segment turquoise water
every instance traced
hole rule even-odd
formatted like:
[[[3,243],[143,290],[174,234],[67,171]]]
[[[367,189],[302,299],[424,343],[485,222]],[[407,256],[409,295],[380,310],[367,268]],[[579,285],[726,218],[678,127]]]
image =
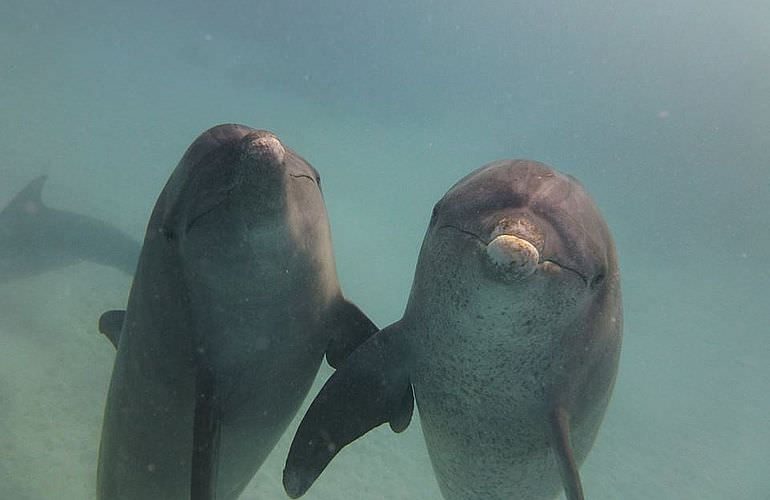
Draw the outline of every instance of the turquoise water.
[[[581,471],[588,499],[770,499],[770,358],[768,288],[770,281],[770,149],[770,4],[763,2],[609,2],[395,1],[384,5],[353,2],[248,1],[169,3],[5,0],[0,8],[0,206],[37,174],[50,175],[43,197],[48,205],[98,217],[141,239],[156,197],[187,145],[208,126],[231,121],[272,130],[321,171],[342,288],[381,326],[401,317],[431,207],[458,178],[481,164],[503,157],[535,158],[581,179],[597,201],[615,234],[623,274],[626,329],[618,382],[597,442]],[[0,287],[0,499],[94,498],[96,461],[102,413],[115,350],[95,328],[100,312],[124,305],[131,280],[113,269],[82,263]],[[417,419],[403,435],[379,428],[345,449],[308,493],[307,499],[440,499]],[[280,474],[296,420],[241,498],[284,499]],[[331,372],[324,367],[311,395]]]

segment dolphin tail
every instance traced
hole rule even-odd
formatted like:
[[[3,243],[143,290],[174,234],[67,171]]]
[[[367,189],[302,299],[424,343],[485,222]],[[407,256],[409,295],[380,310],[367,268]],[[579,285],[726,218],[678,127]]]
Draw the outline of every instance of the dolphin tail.
[[[332,367],[336,368],[361,344],[380,329],[354,304],[343,298],[334,305],[330,315],[330,319],[327,324],[327,328],[330,332],[330,342],[326,352],[327,361]]]
[[[583,492],[577,464],[575,460],[570,438],[570,430],[569,415],[565,408],[561,407],[557,407],[551,415],[551,444],[559,469],[562,480],[564,490],[567,500],[584,500]]]
[[[345,446],[375,427],[388,421],[395,432],[401,432],[408,426],[413,410],[414,400],[412,387],[408,375],[408,366],[404,354],[398,322],[377,333],[357,349],[331,377],[317,396],[304,417],[293,440],[283,473],[283,484],[288,495],[293,498],[303,495],[339,451]]]

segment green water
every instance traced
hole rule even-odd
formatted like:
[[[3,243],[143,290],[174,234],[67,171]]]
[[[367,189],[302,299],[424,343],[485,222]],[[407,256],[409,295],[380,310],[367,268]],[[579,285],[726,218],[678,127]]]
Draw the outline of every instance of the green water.
[[[313,3],[297,1],[153,2],[41,1],[4,0],[0,5],[0,206],[37,174],[50,175],[43,197],[48,205],[96,216],[141,239],[156,197],[185,148],[202,130],[221,122],[238,122],[272,130],[321,171],[342,288],[381,326],[401,317],[431,207],[456,180],[480,164],[504,157],[539,159],[581,179],[596,199],[614,233],[621,261],[627,322],[619,378],[598,440],[581,471],[588,499],[770,499],[770,343],[768,339],[770,260],[770,2],[613,2],[395,1],[384,5],[346,0]],[[131,280],[111,268],[82,264],[0,287],[0,499],[94,499],[97,446],[114,349],[96,330],[99,313],[124,305]],[[417,418],[403,435],[379,428],[342,451],[305,499],[440,499]],[[284,499],[280,475],[296,420],[241,498]],[[331,372],[324,367],[311,395]]]

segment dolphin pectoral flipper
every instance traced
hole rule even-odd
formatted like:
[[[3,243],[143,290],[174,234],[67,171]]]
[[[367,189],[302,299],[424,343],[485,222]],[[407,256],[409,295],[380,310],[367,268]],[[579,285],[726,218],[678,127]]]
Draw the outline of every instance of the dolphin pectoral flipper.
[[[398,323],[377,333],[352,354],[327,382],[306,413],[293,440],[283,474],[283,484],[288,495],[293,498],[303,495],[339,451],[345,446],[375,427],[389,421],[393,431],[400,432],[406,428],[411,418],[414,403],[412,387],[408,377],[408,364],[400,347]]]
[[[217,483],[216,479],[217,471],[220,428],[220,414],[219,407],[215,392],[215,380],[211,370],[199,361],[200,365],[196,373],[195,392],[195,408],[193,432],[193,449],[191,463],[190,500],[215,500]]]
[[[336,368],[361,344],[380,329],[353,303],[345,299],[341,299],[334,307],[334,311],[327,327],[331,332],[329,345],[326,352],[327,361],[332,367]]]
[[[558,466],[567,500],[584,500],[583,492],[577,464],[575,460],[570,438],[570,431],[569,416],[565,408],[561,407],[557,407],[551,415],[551,444]]]
[[[110,310],[102,314],[99,320],[99,331],[107,337],[116,349],[117,349],[121,332],[126,314],[126,310]]]

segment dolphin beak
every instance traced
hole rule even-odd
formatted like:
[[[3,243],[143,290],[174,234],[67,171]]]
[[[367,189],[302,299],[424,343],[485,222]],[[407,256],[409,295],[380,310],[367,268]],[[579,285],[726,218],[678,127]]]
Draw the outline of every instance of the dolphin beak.
[[[283,164],[285,156],[285,149],[278,138],[271,134],[261,131],[246,135],[243,140],[244,142],[243,157],[254,162],[259,165],[263,165],[271,167],[277,167]]]
[[[500,272],[508,279],[516,281],[521,280],[532,275],[536,269],[540,258],[539,252],[533,244],[526,240],[513,235],[506,234],[502,234],[497,236],[486,245],[486,254],[490,263],[496,271]]]

